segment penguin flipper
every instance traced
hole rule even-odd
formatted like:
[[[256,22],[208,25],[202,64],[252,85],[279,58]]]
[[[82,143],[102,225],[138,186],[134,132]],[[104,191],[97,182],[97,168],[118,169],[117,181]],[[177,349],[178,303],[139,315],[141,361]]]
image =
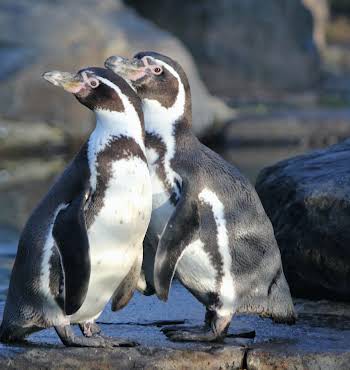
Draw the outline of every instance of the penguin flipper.
[[[70,203],[68,207],[59,212],[55,220],[52,233],[58,248],[61,257],[61,261],[63,266],[65,291],[64,308],[66,315],[70,315],[76,312],[81,306],[86,296],[90,279],[91,265],[89,253],[89,243],[84,213],[84,206],[86,199],[87,192],[84,191]]]
[[[111,307],[112,311],[117,311],[121,309],[126,306],[132,297],[137,286],[140,275],[142,263],[142,252],[140,257],[136,259],[133,265],[128,273],[118,287],[114,293],[112,299]]]
[[[174,276],[177,264],[184,250],[191,241],[199,228],[199,217],[197,201],[190,192],[188,180],[183,179],[182,186],[181,197],[161,236],[157,249],[154,268],[154,286],[158,297],[162,300],[167,301],[171,283]]]
[[[144,271],[142,269],[138,280],[136,290],[137,288],[138,292],[146,296],[150,296],[156,293],[152,285],[147,282]]]

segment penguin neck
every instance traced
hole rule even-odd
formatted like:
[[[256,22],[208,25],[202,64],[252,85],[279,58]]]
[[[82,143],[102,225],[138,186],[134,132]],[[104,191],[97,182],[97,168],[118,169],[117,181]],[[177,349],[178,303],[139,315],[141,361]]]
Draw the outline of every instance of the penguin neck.
[[[89,142],[94,148],[95,152],[100,152],[107,145],[109,145],[118,140],[119,138],[124,137],[131,138],[139,145],[143,152],[145,152],[144,141],[144,135],[140,119],[135,109],[128,112],[126,108],[124,112],[113,111],[101,109],[95,109],[96,121],[96,125],[95,129],[91,135]]]
[[[177,146],[181,144],[181,139],[183,135],[178,135],[178,133],[184,133],[192,135],[191,130],[191,100],[190,93],[185,91],[184,87],[179,77],[179,90],[174,104],[170,107],[165,107],[157,100],[144,98],[142,102],[145,122],[146,136],[151,137],[156,137],[163,142],[165,153],[165,162],[170,162],[175,155],[176,154]]]
[[[91,186],[93,190],[96,190],[97,184],[97,179],[98,155],[109,147],[114,146],[118,149],[118,141],[121,139],[129,138],[134,140],[138,145],[143,153],[145,154],[144,135],[139,117],[135,109],[128,112],[126,108],[123,112],[112,111],[100,109],[95,109],[96,120],[96,126],[88,141],[88,159],[91,176]],[[114,161],[112,157],[110,161]]]
[[[178,183],[182,181],[172,165],[172,161],[177,154],[178,150],[183,147],[185,136],[192,135],[190,125],[192,116],[185,114],[190,112],[190,103],[187,105],[184,92],[176,100],[172,107],[166,108],[155,100],[143,99],[143,110],[145,119],[146,137],[146,155],[151,171],[159,172],[159,176],[168,192],[172,196],[175,192],[175,198],[178,199],[179,194]]]

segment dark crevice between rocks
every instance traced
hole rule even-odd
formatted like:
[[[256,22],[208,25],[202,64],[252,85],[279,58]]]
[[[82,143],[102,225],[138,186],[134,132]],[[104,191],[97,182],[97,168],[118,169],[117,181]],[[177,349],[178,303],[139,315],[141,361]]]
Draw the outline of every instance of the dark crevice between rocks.
[[[145,326],[151,326],[160,327],[170,325],[181,325],[186,323],[186,320],[155,320],[157,321],[143,322],[140,323],[136,322],[123,322],[117,323],[111,322],[97,321],[96,323],[100,325],[100,324],[105,325],[126,325]]]
[[[242,370],[249,370],[248,367],[247,359],[248,357],[248,353],[250,349],[251,348],[245,348],[244,351],[242,361]]]

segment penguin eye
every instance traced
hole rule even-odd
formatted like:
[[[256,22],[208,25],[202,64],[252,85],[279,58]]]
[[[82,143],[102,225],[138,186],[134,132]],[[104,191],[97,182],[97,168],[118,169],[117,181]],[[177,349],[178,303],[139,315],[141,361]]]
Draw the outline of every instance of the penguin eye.
[[[153,68],[153,73],[157,75],[160,75],[163,71],[161,67],[158,66]]]
[[[92,88],[96,88],[99,84],[100,83],[96,80],[95,79],[91,79],[89,82],[89,83]]]

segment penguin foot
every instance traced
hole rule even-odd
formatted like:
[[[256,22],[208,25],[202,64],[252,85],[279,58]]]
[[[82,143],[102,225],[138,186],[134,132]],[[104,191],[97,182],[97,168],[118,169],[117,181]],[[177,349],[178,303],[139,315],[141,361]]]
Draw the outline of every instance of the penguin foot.
[[[105,337],[99,333],[88,336],[81,337],[75,335],[70,325],[65,326],[56,326],[55,329],[63,344],[68,347],[89,347],[102,348],[125,347],[132,347],[136,345],[136,343],[128,340],[120,339]]]
[[[100,334],[98,337],[102,338],[110,347],[134,347],[139,346],[139,343],[134,341],[112,337],[106,336]]]
[[[183,328],[175,327],[171,327],[163,328],[162,331],[167,337],[169,340],[177,342],[191,341],[214,342],[222,342],[224,337],[222,336],[217,336],[211,329],[206,326],[202,327],[186,327],[188,328],[182,327]]]
[[[97,347],[104,348],[108,347],[107,343],[103,338],[95,337],[80,337],[75,335],[70,325],[65,326],[55,326],[55,329],[63,344],[68,347]]]
[[[122,339],[118,339],[116,338],[103,335],[100,328],[96,323],[92,322],[86,322],[82,324],[79,324],[80,329],[83,335],[88,338],[92,337],[97,338],[101,338],[105,340],[111,347],[134,347],[138,345],[139,345],[139,343],[132,341]]]

